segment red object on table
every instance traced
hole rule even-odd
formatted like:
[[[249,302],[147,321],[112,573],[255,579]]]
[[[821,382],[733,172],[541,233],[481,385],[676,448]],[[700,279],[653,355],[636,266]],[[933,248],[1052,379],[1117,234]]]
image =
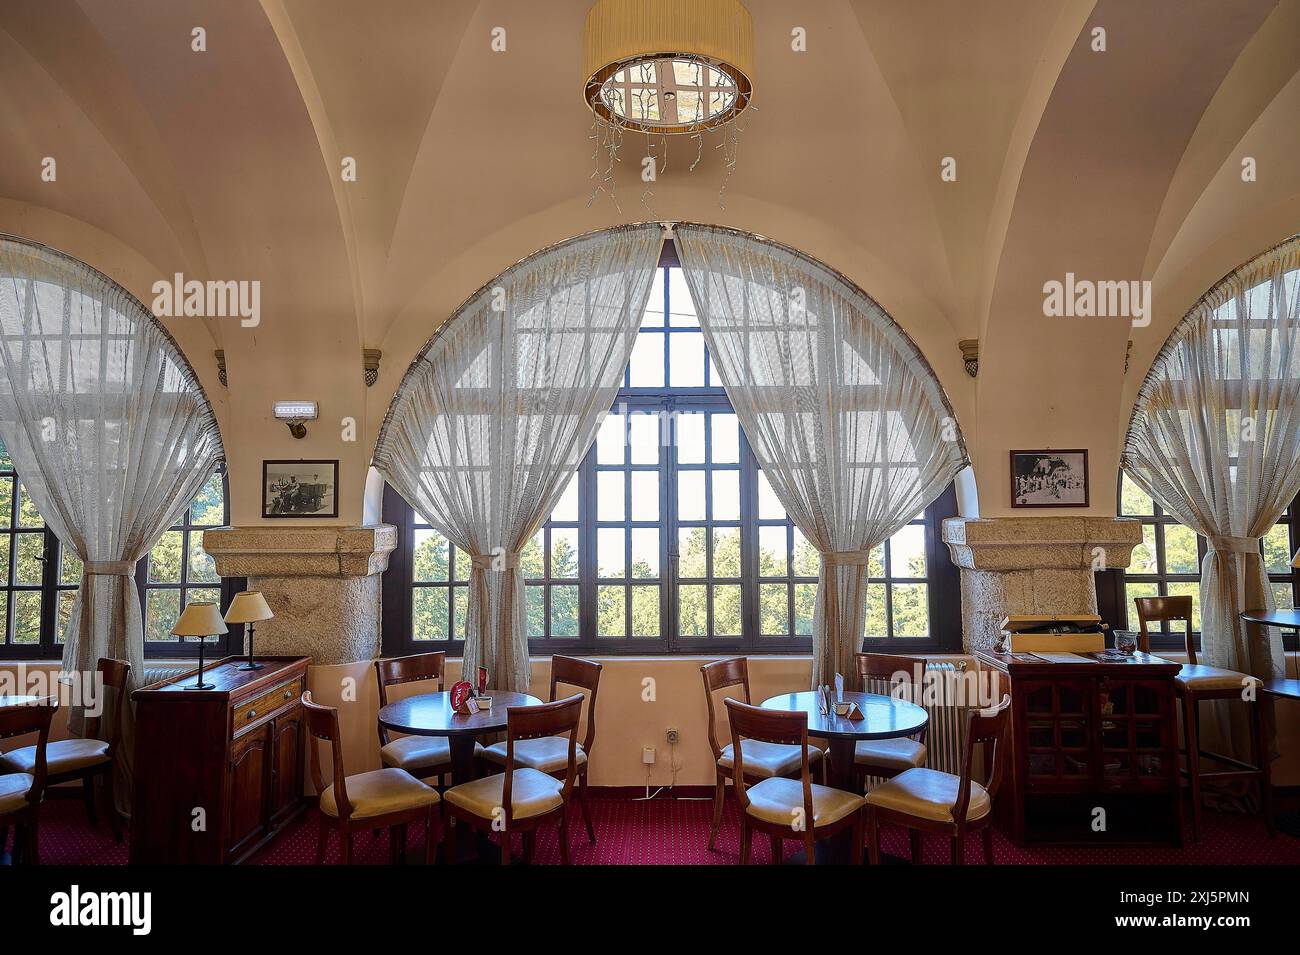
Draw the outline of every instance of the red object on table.
[[[478,668],[477,691],[480,695],[485,693],[487,688],[488,671],[484,665]]]
[[[453,710],[463,715],[470,712],[467,705],[473,691],[472,685],[467,681],[462,680],[455,683],[450,690],[450,703]]]

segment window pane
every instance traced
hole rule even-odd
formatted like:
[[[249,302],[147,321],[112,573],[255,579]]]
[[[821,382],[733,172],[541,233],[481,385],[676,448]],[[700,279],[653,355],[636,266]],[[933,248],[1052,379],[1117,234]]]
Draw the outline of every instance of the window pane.
[[[446,588],[436,587],[416,587],[413,594],[412,611],[412,639],[417,640],[446,640],[448,636],[448,594]]]
[[[714,636],[741,636],[741,587],[737,585],[722,585],[713,587]]]
[[[670,320],[673,325],[688,326],[694,326],[698,324],[695,305],[691,296],[683,271],[678,268],[669,268],[669,300],[671,316]]]
[[[820,569],[820,554],[805,538],[798,528],[793,528],[793,570],[794,576],[810,577],[818,577]],[[880,573],[883,574],[883,557],[882,560],[882,569]]]
[[[1274,582],[1272,587],[1277,609],[1292,609],[1294,606],[1294,601],[1293,588],[1291,583],[1278,583]]]
[[[9,612],[8,600],[2,595],[0,595],[0,624],[3,628],[0,633],[4,635],[4,639],[0,642],[7,642],[9,632],[8,628]]]
[[[704,415],[696,412],[684,412],[677,415],[675,419],[677,463],[701,464],[705,462],[705,436]]]
[[[760,584],[760,635],[786,636],[789,634],[789,619],[787,599],[788,595],[787,584]]]
[[[623,416],[618,414],[609,414],[604,418],[597,435],[597,464],[623,464],[625,452],[625,420]]]
[[[56,642],[64,642],[64,635],[71,616],[72,607],[78,592],[65,590],[58,593],[58,614],[57,629],[54,636]]]
[[[602,471],[597,473],[597,516],[599,521],[621,521],[625,519],[625,491],[626,487],[624,471]]]
[[[10,476],[0,477],[0,528],[7,528],[11,527],[12,515],[14,478]]]
[[[905,527],[894,535],[890,541],[891,573],[892,577],[911,577],[922,578],[926,576],[926,567],[924,526],[912,524]]]
[[[577,528],[552,528],[551,533],[551,557],[550,578],[576,578],[579,574],[579,532]]]
[[[180,592],[176,589],[152,589],[146,591],[146,614],[145,635],[146,641],[163,642],[175,642],[179,639],[168,632],[174,626],[180,615]]]
[[[631,463],[638,464],[657,464],[659,459],[660,435],[660,417],[656,414],[638,413],[629,416],[629,439]]]
[[[454,570],[455,579],[459,581],[464,581],[469,579],[472,568],[472,560],[469,554],[459,549],[455,549]]]
[[[784,508],[776,496],[765,474],[759,470],[758,475],[758,515],[760,519],[781,519],[787,516]]]
[[[679,587],[679,634],[684,637],[707,637],[707,622],[706,589],[703,585],[688,585]]]
[[[413,578],[415,582],[436,581],[446,581],[448,572],[448,542],[436,531],[430,529],[420,530],[413,531]]]
[[[759,575],[767,577],[787,575],[787,527],[766,525],[759,528]]]
[[[0,583],[10,583],[10,541],[7,536],[0,540]]]
[[[83,570],[82,561],[66,546],[60,548],[60,583],[74,585],[79,585]]]
[[[1279,524],[1273,526],[1263,540],[1263,547],[1268,573],[1287,574],[1292,570],[1290,566],[1292,555],[1289,544],[1289,529],[1287,525]]]
[[[527,635],[531,638],[540,638],[545,636],[545,587],[538,585],[530,585],[525,587],[526,593],[526,609]]]
[[[704,341],[701,334],[693,333],[677,333],[669,336],[669,361],[670,385],[674,387],[700,387],[704,386],[705,368]]]
[[[703,520],[705,516],[705,471],[678,471],[678,519],[688,521]]]
[[[220,594],[219,590],[206,588],[196,589],[186,588],[184,591],[184,604],[187,605],[191,603],[202,602],[215,603],[219,608],[220,604]]]
[[[1182,582],[1178,583],[1169,583],[1166,588],[1170,596],[1187,595],[1192,597],[1193,630],[1199,631],[1201,627],[1199,596],[1200,586],[1198,582]],[[1177,625],[1171,623],[1171,627]]]
[[[45,524],[36,507],[28,495],[26,487],[20,483],[19,526],[25,528],[43,528]]]
[[[452,639],[465,640],[467,631],[468,599],[468,588],[464,586],[457,586],[452,588],[453,592],[454,626]]]
[[[626,531],[621,528],[600,528],[597,532],[597,549],[598,577],[624,577],[626,562],[625,550],[626,538]]]
[[[1138,582],[1126,581],[1125,590],[1127,605],[1127,622],[1129,630],[1136,632],[1139,626],[1138,615],[1134,602],[1135,598],[1158,596],[1158,585],[1153,582]]]
[[[38,585],[42,584],[43,568],[44,538],[42,534],[32,534],[17,534],[16,562],[14,580],[16,584]]]
[[[151,583],[180,583],[182,531],[166,531],[149,554],[148,579]]]
[[[713,486],[712,517],[716,520],[738,520],[740,516],[739,483],[739,472],[734,470],[712,472]]]
[[[633,471],[631,475],[631,493],[632,521],[659,521],[659,473],[655,471]]]
[[[1159,574],[1156,558],[1157,549],[1155,528],[1155,524],[1144,524],[1142,528],[1143,532],[1143,543],[1138,545],[1134,548],[1130,565],[1127,572],[1133,574]]]
[[[632,349],[629,367],[631,387],[664,387],[664,336],[663,332],[643,331],[636,336]]]
[[[13,632],[12,639],[14,644],[38,644],[40,640],[40,623],[42,596],[41,591],[15,591],[13,595]]]
[[[714,414],[712,418],[711,453],[711,461],[715,463],[739,463],[739,435],[738,420],[735,414]]]
[[[898,637],[924,637],[929,635],[928,596],[928,584],[892,584],[893,610],[893,636]]]
[[[567,586],[552,586],[551,591],[551,632],[553,637],[575,638],[579,636],[579,594],[577,586],[565,585]]]
[[[866,609],[864,628],[864,636],[871,638],[887,638],[889,634],[886,617],[887,613],[885,594],[886,585],[882,583],[870,583],[867,588]]]
[[[190,505],[190,524],[201,526],[219,526],[225,523],[225,512],[222,479],[220,473],[213,473]]]
[[[598,635],[602,637],[624,637],[627,633],[626,622],[625,589],[622,585],[603,585],[598,588],[599,624]]]
[[[631,576],[642,578],[653,578],[659,576],[659,528],[634,528],[631,532],[632,559]]]
[[[664,306],[665,282],[665,269],[656,273],[651,283],[650,295],[646,307],[647,312],[663,314]]]
[[[561,522],[575,522],[579,520],[578,482],[576,474],[569,479],[564,491],[552,511],[549,520]]]
[[[1165,526],[1165,572],[1169,574],[1195,574],[1199,572],[1199,564],[1196,535],[1189,529],[1181,525],[1170,524]]]
[[[640,637],[657,637],[661,636],[660,623],[660,592],[659,585],[653,586],[633,586],[632,591],[632,635]]]
[[[817,585],[809,583],[794,584],[795,622],[796,634],[800,636],[808,636],[812,634]]]
[[[739,528],[716,528],[713,532],[713,576],[718,577],[739,577],[741,565],[741,533]]]
[[[526,579],[536,579],[545,577],[544,558],[544,531],[540,530],[527,541],[520,553],[520,569]]]
[[[202,547],[202,531],[192,531],[189,535],[189,562],[187,572],[187,580],[191,583],[220,583],[220,578],[215,569],[215,562]]]
[[[706,554],[706,529],[701,527],[679,528],[679,549],[678,576],[685,578],[703,578],[707,575]]]
[[[1126,473],[1122,478],[1121,493],[1121,513],[1126,516],[1135,515],[1150,515],[1154,513],[1152,498],[1136,486]]]

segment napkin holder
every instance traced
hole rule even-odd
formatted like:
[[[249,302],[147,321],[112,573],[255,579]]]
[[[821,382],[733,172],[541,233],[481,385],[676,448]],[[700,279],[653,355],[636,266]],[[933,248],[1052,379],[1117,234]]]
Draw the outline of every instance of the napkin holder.
[[[837,701],[834,705],[834,713],[838,717],[854,721],[860,721],[864,719],[864,716],[860,709],[854,701]]]

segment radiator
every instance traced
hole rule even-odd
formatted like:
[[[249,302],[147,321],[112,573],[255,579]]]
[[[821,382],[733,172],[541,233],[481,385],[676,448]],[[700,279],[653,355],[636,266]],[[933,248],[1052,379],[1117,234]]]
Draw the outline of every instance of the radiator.
[[[929,721],[926,740],[927,752],[926,767],[954,774],[960,774],[964,750],[967,712],[972,704],[980,705],[979,695],[973,681],[979,671],[971,669],[966,661],[950,662],[927,662],[926,685],[919,690],[924,695],[917,701],[927,710]],[[879,679],[866,680],[865,691],[910,699],[913,684]],[[868,788],[876,784],[877,780],[869,779]]]

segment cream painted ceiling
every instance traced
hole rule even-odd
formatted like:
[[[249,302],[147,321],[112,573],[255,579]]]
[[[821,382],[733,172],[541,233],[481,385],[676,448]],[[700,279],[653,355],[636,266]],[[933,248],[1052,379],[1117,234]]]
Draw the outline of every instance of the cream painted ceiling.
[[[340,457],[344,461],[341,523],[362,520],[361,487],[375,431],[407,362],[462,299],[523,255],[568,236],[632,220],[671,218],[727,224],[783,240],[837,267],[880,301],[920,344],[953,400],[974,457],[985,514],[1006,508],[1005,453],[1010,447],[1093,447],[1094,511],[1113,513],[1117,452],[1136,386],[1170,327],[1207,286],[1237,263],[1300,228],[1300,0],[821,0],[811,3],[747,0],[756,29],[755,99],[721,208],[722,161],[711,137],[694,172],[695,144],[677,139],[651,197],[638,179],[645,139],[628,136],[617,180],[619,205],[592,193],[590,117],[581,100],[580,41],[587,0],[5,0],[0,16],[0,227],[78,254],[149,301],[149,285],[160,276],[261,280],[263,323],[251,330],[229,320],[169,322],[214,399],[230,453],[236,522],[255,523],[261,457]],[[1141,330],[1113,321],[1044,319],[1041,284],[1068,271],[1098,279],[1153,279],[1156,321]],[[323,420],[298,443],[270,418],[270,401],[288,396],[320,400]],[[380,381],[368,390],[361,382],[361,348],[383,349]],[[980,378],[963,375],[958,340],[981,339]],[[216,382],[215,348],[225,349],[230,387]],[[1242,157],[1256,159],[1258,181],[1241,182]],[[57,159],[57,181],[41,181],[43,158]],[[957,160],[957,181],[940,179],[943,157]],[[806,30],[807,52],[791,50],[792,28]],[[356,160],[357,182],[342,181],[343,157]],[[193,28],[206,30],[207,52],[191,50]],[[492,28],[506,29],[506,51],[492,50]],[[1106,51],[1090,48],[1096,27],[1106,30]],[[346,440],[345,418],[357,421],[357,441]]]

